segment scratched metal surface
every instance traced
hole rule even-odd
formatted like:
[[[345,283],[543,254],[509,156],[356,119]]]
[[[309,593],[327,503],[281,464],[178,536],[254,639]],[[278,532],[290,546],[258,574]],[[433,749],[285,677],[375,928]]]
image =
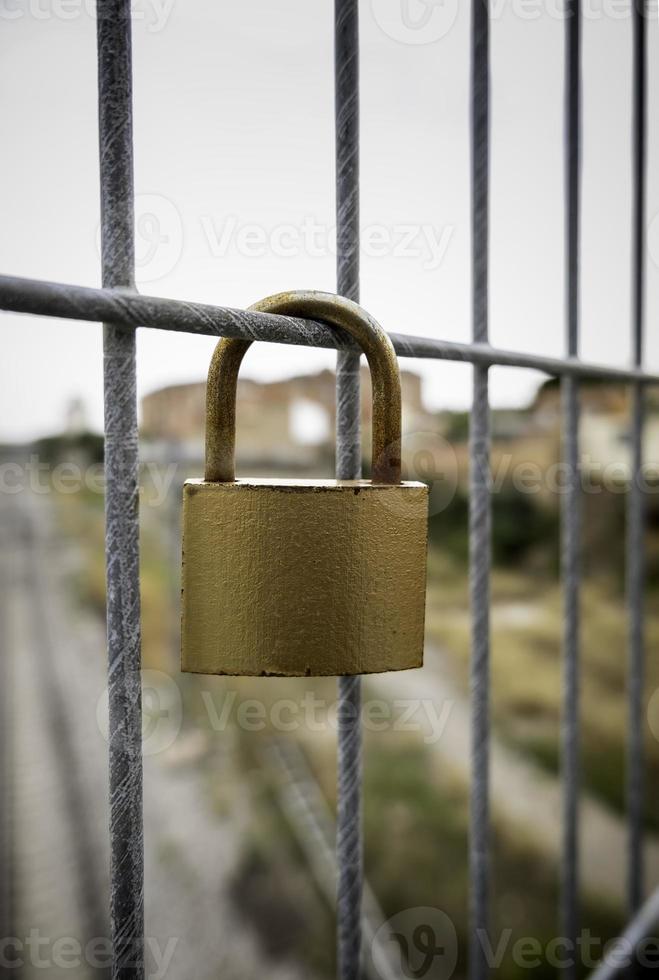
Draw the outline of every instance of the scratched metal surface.
[[[566,492],[561,498],[561,572],[563,591],[563,678],[561,742],[561,769],[563,789],[560,915],[561,934],[576,944],[579,928],[579,866],[578,805],[580,781],[579,760],[579,704],[580,696],[579,673],[579,606],[581,575],[581,492],[579,470],[579,392],[577,379],[565,377],[562,381],[562,454],[567,476]],[[569,357],[579,357],[580,283],[579,271],[580,229],[581,152],[581,12],[578,0],[571,0],[565,35],[565,84],[564,103],[566,123],[565,152],[565,240],[566,346]],[[565,969],[567,980],[576,978],[576,963]]]
[[[338,871],[337,906],[337,941],[338,975],[341,980],[359,980],[362,944],[361,913],[363,886],[361,696],[361,677],[338,678],[338,763],[337,863]],[[335,0],[335,136],[337,247],[337,293],[359,303],[360,247],[359,206],[359,0]],[[359,354],[341,350],[337,356],[336,399],[336,476],[340,479],[357,479],[361,475],[360,395]]]
[[[201,335],[235,337],[264,342],[356,351],[357,344],[323,324],[305,319],[144,295],[125,289],[111,290],[0,275],[0,309],[22,313],[92,322],[111,322]],[[559,358],[497,348],[487,343],[461,343],[428,337],[388,332],[398,357],[447,360],[489,366],[497,365],[532,369],[557,377],[599,378],[614,381],[659,384],[659,375],[640,367],[619,367],[581,360],[575,357]]]
[[[643,387],[637,383],[632,386],[631,442],[633,479],[628,497],[627,546],[627,591],[629,630],[629,730],[627,764],[627,804],[629,824],[628,883],[628,911],[631,916],[640,910],[645,896],[643,841],[644,803],[644,712],[645,648],[644,625],[645,539],[645,500],[641,477],[643,464],[643,434],[645,419],[645,401]],[[634,366],[642,368],[645,329],[647,134],[647,21],[651,14],[651,5],[644,0],[638,0],[632,6],[633,30],[633,73],[632,118],[633,164],[632,278],[632,351]]]
[[[104,329],[104,351],[107,607],[111,879],[111,926],[114,951],[112,973],[114,980],[141,980],[144,976],[143,930],[144,924],[142,782],[142,744],[138,495],[138,442],[134,329],[106,322]],[[130,0],[99,0],[97,20],[102,262],[104,288],[132,287],[134,275],[132,85]]]
[[[473,401],[469,437],[470,470],[469,543],[470,565],[471,645],[470,678],[472,718],[469,866],[470,870],[470,944],[469,971],[473,980],[483,980],[489,972],[482,939],[487,934],[489,923],[490,856],[489,850],[490,692],[490,616],[491,508],[489,484],[490,443],[489,379],[487,366],[476,365],[473,371]],[[489,3],[474,2],[472,9],[471,50],[471,181],[472,255],[472,335],[474,343],[488,344],[489,286],[489,147],[490,99]]]

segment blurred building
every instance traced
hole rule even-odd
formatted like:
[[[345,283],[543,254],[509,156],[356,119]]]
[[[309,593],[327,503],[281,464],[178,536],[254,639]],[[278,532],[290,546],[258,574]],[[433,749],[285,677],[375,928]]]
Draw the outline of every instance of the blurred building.
[[[237,433],[236,451],[239,464],[244,466],[270,464],[283,467],[314,468],[326,464],[334,452],[335,416],[335,374],[325,370],[313,375],[303,375],[280,381],[264,383],[241,377],[238,384]],[[202,456],[205,425],[205,381],[164,387],[149,394],[142,399],[142,437],[151,444],[152,452],[159,445],[177,443],[181,454],[193,459]],[[416,432],[437,429],[437,418],[423,405],[421,377],[413,373],[401,371],[404,431]],[[362,372],[362,422],[364,455],[368,460],[370,453],[371,397],[369,371],[364,365]]]
[[[580,384],[580,448],[583,467],[600,470],[604,467],[617,467],[622,478],[631,472],[631,444],[630,440],[631,408],[630,386],[588,379]],[[553,437],[554,443],[559,442],[562,424],[561,385],[552,379],[541,386],[529,412],[529,422],[537,437],[543,435]],[[648,470],[659,473],[659,401],[655,392],[646,387],[647,411],[644,432],[644,459]]]
[[[335,427],[335,374],[329,370],[265,384],[242,377],[238,383],[237,456],[240,467],[331,472]],[[468,449],[469,413],[429,412],[423,403],[421,377],[403,370],[401,377],[403,396],[403,459],[407,479],[426,479],[429,473],[457,472],[457,479],[466,485],[469,469]],[[561,457],[562,408],[560,384],[552,378],[540,386],[532,403],[524,409],[492,409],[493,467],[511,472],[517,464],[533,463],[544,470]],[[608,468],[624,481],[630,471],[630,394],[628,386],[585,380],[580,386],[580,445],[583,468],[597,474]],[[168,386],[145,396],[142,402],[142,436],[148,443],[148,455],[168,461],[173,455],[198,462],[202,460],[205,423],[205,382]],[[659,400],[648,388],[644,451],[647,471],[659,473]],[[364,457],[370,459],[371,396],[369,371],[362,367],[362,438]]]

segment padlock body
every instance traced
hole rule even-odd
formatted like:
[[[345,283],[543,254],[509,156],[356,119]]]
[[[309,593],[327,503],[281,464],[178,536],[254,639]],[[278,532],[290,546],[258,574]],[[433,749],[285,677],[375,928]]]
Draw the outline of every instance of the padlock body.
[[[280,481],[240,480],[229,484],[189,480],[184,484],[182,601],[182,670],[210,674],[307,676],[348,675],[404,669],[422,666],[426,572],[428,488],[419,482],[388,485],[359,481]]]

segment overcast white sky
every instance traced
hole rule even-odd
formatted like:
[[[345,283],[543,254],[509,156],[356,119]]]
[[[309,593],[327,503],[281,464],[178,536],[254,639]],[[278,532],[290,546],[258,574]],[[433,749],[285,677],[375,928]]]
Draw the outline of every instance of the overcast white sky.
[[[284,288],[334,288],[332,0],[136,0],[134,30],[135,162],[136,166],[138,279],[143,292],[240,307]],[[469,4],[452,0],[427,5],[421,0],[362,0],[362,221],[367,252],[363,258],[362,303],[390,330],[467,341],[470,335],[469,262],[468,50]],[[3,138],[0,192],[0,270],[12,274],[99,285],[95,29],[92,0],[0,0],[0,115]],[[563,25],[560,0],[493,0],[493,109],[491,339],[496,345],[559,355],[563,352],[563,172],[562,147]],[[584,160],[582,354],[603,362],[624,363],[629,357],[630,102],[631,0],[588,0],[584,27],[585,139]],[[0,364],[0,439],[22,439],[60,428],[69,399],[83,397],[94,426],[102,425],[101,327],[2,314],[3,354]],[[204,377],[213,340],[144,330],[139,333],[139,394],[172,382]],[[659,370],[659,336],[654,324],[659,302],[659,207],[656,134],[657,24],[651,22],[648,311],[647,363]],[[270,379],[333,363],[330,352],[258,344],[245,360],[245,375]],[[466,407],[469,402],[469,368],[436,362],[403,362],[423,374],[429,405]],[[539,381],[532,373],[499,369],[493,372],[494,404],[523,403]]]

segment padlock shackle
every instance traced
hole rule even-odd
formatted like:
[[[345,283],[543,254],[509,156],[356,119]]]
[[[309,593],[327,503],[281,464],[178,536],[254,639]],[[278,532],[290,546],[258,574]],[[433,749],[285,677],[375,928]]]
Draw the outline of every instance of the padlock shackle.
[[[316,291],[293,291],[273,295],[251,306],[249,310],[319,320],[345,331],[355,339],[366,356],[370,368],[373,398],[372,441],[372,483],[399,484],[401,479],[401,389],[398,362],[391,340],[374,319],[356,303],[333,294]],[[235,478],[235,429],[237,382],[241,361],[253,341],[233,338],[223,338],[217,343],[209,369],[206,400],[206,437],[205,480],[211,482],[233,482]]]

